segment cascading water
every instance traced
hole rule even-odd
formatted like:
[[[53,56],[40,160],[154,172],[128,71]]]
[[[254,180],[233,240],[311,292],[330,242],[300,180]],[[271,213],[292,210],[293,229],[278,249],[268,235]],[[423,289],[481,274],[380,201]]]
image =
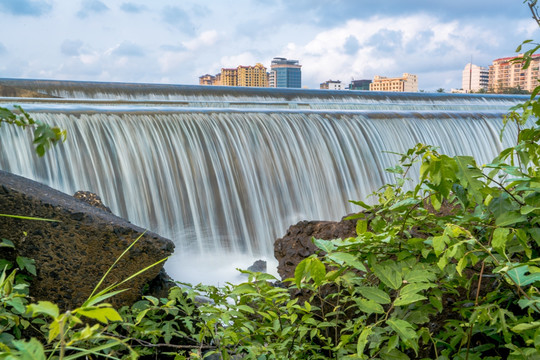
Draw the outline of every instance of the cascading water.
[[[508,131],[500,143],[501,116],[515,103],[523,101],[523,97],[431,94],[405,94],[203,87],[37,81],[0,79],[0,85],[19,86],[65,98],[35,99],[0,98],[0,106],[21,105],[38,120],[54,124],[68,131],[68,140],[39,159],[34,155],[28,134],[8,126],[0,127],[0,168],[33,179],[70,194],[78,190],[88,190],[99,194],[114,213],[175,241],[177,251],[166,267],[169,273],[179,281],[209,281],[201,273],[187,275],[198,253],[204,259],[198,271],[204,273],[216,266],[214,255],[229,262],[239,253],[244,260],[232,265],[245,268],[257,258],[272,259],[274,239],[283,235],[289,226],[303,219],[336,220],[357,209],[350,206],[347,200],[366,200],[366,196],[393,178],[383,170],[394,165],[397,157],[389,152],[403,152],[418,142],[440,146],[442,153],[474,155],[479,162],[488,162],[515,138],[515,130]],[[217,277],[221,281],[228,280],[219,268]]]

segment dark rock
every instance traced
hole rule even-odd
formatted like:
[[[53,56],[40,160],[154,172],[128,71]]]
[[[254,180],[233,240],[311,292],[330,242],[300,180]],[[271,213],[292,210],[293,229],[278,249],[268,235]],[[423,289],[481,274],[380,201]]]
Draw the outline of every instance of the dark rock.
[[[247,268],[247,270],[254,272],[260,272],[265,273],[267,270],[267,262],[263,260],[256,260],[252,265]]]
[[[328,240],[340,238],[344,238],[356,236],[356,220],[341,220],[340,222],[324,221],[302,221],[290,227],[284,237],[276,240],[274,244],[274,253],[275,257],[278,261],[278,272],[282,279],[290,278],[294,278],[294,271],[298,263],[304,259],[317,251],[317,247],[312,243],[312,238]]]
[[[56,220],[52,222],[28,220],[5,217],[0,217],[0,237],[12,240],[16,248],[15,252],[9,252],[0,247],[0,258],[14,259],[16,255],[34,259],[36,263],[37,273],[31,284],[31,295],[36,300],[47,300],[55,302],[64,310],[76,308],[86,300],[100,280],[114,262],[133,241],[140,237],[140,239],[109,274],[103,286],[119,282],[142,269],[172,254],[175,245],[171,241],[144,230],[102,209],[38,183],[0,170],[0,205],[1,213],[15,215],[36,217]],[[107,300],[117,307],[131,304],[140,299],[144,286],[157,277],[164,265],[160,264],[148,270],[120,287],[130,289]],[[130,259],[130,251],[135,251],[138,257]]]

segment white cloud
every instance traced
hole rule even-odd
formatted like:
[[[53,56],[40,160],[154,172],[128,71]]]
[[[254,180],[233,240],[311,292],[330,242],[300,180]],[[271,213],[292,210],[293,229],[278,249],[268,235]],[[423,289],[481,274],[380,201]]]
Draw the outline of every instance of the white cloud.
[[[225,56],[220,58],[221,67],[231,68],[232,67],[237,67],[238,65],[242,65],[246,66],[250,65],[254,65],[259,62],[261,62],[261,59],[256,57],[255,55],[250,52],[243,52],[236,55],[229,56]]]
[[[212,46],[217,42],[218,38],[218,32],[215,30],[208,30],[210,31],[205,31],[195,38],[191,40],[182,43],[187,50],[193,51],[202,48]]]
[[[418,15],[391,17],[375,17],[364,20],[351,20],[340,26],[318,33],[313,39],[302,46],[289,44],[283,49],[287,56],[300,60],[303,67],[303,84],[317,84],[328,79],[341,80],[347,82],[353,77],[371,79],[374,75],[391,76],[400,76],[405,72],[419,74],[419,80],[422,84],[422,72],[428,72],[437,67],[441,73],[447,71],[449,67],[461,71],[461,65],[456,68],[456,62],[462,64],[475,51],[476,47],[488,42],[494,43],[493,39],[497,37],[491,29],[481,28],[474,25],[464,25],[457,21],[443,21],[432,16]],[[354,51],[347,51],[347,44],[351,45],[351,39],[354,39]],[[425,85],[433,86],[430,79]]]

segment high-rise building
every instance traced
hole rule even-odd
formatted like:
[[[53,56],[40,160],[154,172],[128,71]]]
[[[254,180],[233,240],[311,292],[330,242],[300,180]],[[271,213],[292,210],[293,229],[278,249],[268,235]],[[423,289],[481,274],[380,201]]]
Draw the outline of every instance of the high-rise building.
[[[254,66],[238,66],[237,71],[237,78],[238,76],[237,84],[238,86],[255,87],[268,87],[268,77],[266,69],[262,64],[258,63]]]
[[[215,81],[215,76],[208,74],[206,74],[199,77],[199,85],[214,85]]]
[[[227,86],[238,86],[238,73],[237,68],[222,68],[221,73],[221,81],[220,85]]]
[[[369,86],[370,91],[379,91],[402,92],[417,92],[418,90],[417,76],[412,74],[404,73],[402,77],[398,78],[390,78],[379,76],[375,76],[373,82]]]
[[[364,80],[352,80],[350,84],[349,85],[349,90],[368,90],[370,89],[370,85],[372,82],[372,80],[362,79]]]
[[[341,81],[337,80],[338,81],[331,80],[329,80],[325,82],[320,84],[320,89],[337,90],[343,90],[343,86]]]
[[[462,88],[464,92],[468,93],[472,92],[476,92],[488,89],[489,75],[489,69],[485,67],[481,67],[470,63],[465,66],[465,67],[462,73]]]
[[[271,63],[271,72],[269,76],[270,80],[270,87],[285,88],[301,88],[301,66],[298,60],[289,60],[285,58],[275,57]]]
[[[539,76],[540,54],[536,54],[532,56],[532,61],[527,69],[523,69],[523,64],[518,61],[511,61],[517,57],[506,57],[494,60],[489,67],[489,82],[488,86],[489,90],[498,93],[508,91],[508,89],[519,89],[531,92],[538,84]],[[518,57],[522,57],[524,55],[519,55]]]

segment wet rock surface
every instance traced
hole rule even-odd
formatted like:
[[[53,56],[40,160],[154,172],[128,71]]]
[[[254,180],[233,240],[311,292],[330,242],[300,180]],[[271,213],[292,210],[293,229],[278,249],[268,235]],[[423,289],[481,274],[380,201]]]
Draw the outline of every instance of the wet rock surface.
[[[290,278],[294,277],[294,271],[298,263],[318,250],[311,240],[313,238],[328,240],[339,238],[343,238],[356,236],[356,220],[342,220],[338,222],[330,221],[302,221],[289,227],[285,236],[276,240],[274,244],[274,254],[278,262],[278,272],[282,279]]]
[[[55,302],[63,309],[72,309],[78,307],[85,301],[99,281],[113,263],[134,240],[141,237],[110,273],[104,284],[119,282],[142,269],[172,254],[174,247],[172,241],[138,227],[100,207],[93,206],[86,202],[53,189],[47,186],[0,170],[0,213],[7,214],[51,219],[56,221],[37,221],[0,216],[0,238],[9,239],[15,244],[15,251],[0,248],[0,257],[14,258],[21,255],[36,261],[37,275],[31,283],[31,295],[36,300],[47,300]],[[120,287],[130,289],[108,300],[116,307],[131,304],[139,299],[144,286],[157,278],[164,265],[159,264]]]

